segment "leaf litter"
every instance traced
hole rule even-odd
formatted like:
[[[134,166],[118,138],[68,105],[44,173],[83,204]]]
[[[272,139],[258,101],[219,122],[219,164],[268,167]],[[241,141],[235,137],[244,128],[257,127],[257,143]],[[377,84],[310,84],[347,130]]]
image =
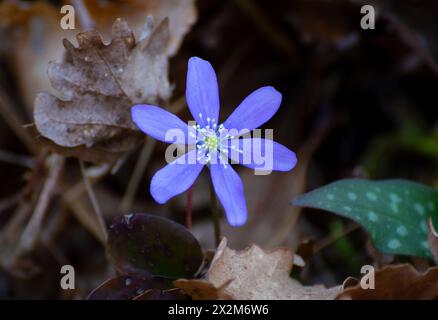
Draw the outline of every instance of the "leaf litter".
[[[112,39],[109,44],[104,44],[101,37],[97,31],[88,31],[77,34],[78,48],[66,39],[63,43],[67,51],[65,58],[62,62],[50,62],[48,70],[49,77],[53,87],[62,95],[58,98],[47,92],[39,93],[35,99],[34,114],[36,127],[42,136],[65,148],[85,147],[100,152],[121,154],[131,149],[142,139],[130,116],[130,107],[136,103],[156,103],[169,100],[171,93],[171,88],[168,78],[168,63],[167,46],[169,39],[168,20],[164,20],[143,39],[137,43],[126,21],[119,19],[113,24]]]

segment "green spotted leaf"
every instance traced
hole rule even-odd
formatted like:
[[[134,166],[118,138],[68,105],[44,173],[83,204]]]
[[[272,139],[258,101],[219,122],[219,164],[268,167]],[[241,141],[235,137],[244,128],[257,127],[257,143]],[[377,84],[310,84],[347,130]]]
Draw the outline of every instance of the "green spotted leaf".
[[[309,207],[326,210],[354,220],[363,226],[369,233],[377,249],[384,253],[408,255],[428,258],[432,257],[428,242],[428,220],[430,216],[436,226],[438,221],[438,193],[431,188],[418,183],[402,180],[373,181],[357,179],[346,179],[332,183],[307,193],[293,200],[295,206]]]

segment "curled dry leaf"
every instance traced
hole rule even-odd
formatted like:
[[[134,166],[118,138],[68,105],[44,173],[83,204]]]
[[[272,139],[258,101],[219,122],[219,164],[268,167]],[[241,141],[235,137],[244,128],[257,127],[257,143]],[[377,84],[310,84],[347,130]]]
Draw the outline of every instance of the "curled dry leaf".
[[[219,287],[215,287],[213,284],[206,280],[200,279],[179,279],[172,282],[175,286],[183,290],[194,300],[228,300],[232,298],[225,292],[226,287],[230,284],[232,280],[227,281]]]
[[[8,38],[4,43],[0,43],[0,47],[5,47],[11,52],[10,63],[16,74],[21,94],[26,105],[31,110],[35,97],[38,92],[51,90],[46,71],[46,66],[49,61],[59,59],[65,50],[60,44],[63,38],[73,40],[77,30],[65,30],[59,27],[60,15],[58,6],[41,0],[39,1],[12,1],[0,2],[0,28]],[[88,12],[84,13],[101,33],[104,39],[109,41],[111,37],[111,28],[114,20],[120,17],[128,22],[137,38],[147,35],[149,30],[145,24],[147,17],[152,16],[155,21],[161,21],[167,17],[169,18],[170,39],[166,51],[169,56],[175,55],[183,39],[197,19],[197,14],[194,0],[126,0],[106,1],[84,0]],[[76,8],[76,20],[77,28],[86,29],[86,25],[80,25],[82,22],[80,9]]]
[[[170,56],[173,56],[177,51],[184,37],[196,21],[197,15],[195,4],[195,0],[126,0],[106,1],[84,0],[85,3],[92,19],[96,22],[99,27],[105,30],[109,29],[112,23],[116,18],[121,17],[127,20],[138,38],[145,34],[144,25],[147,15],[153,16],[155,21],[160,21],[167,17],[169,19],[170,39],[167,50]]]
[[[141,137],[130,116],[130,109],[134,104],[141,103],[157,104],[168,99],[171,93],[170,85],[167,78],[168,70],[168,56],[165,50],[169,39],[168,21],[164,20],[156,29],[151,30],[149,35],[137,43],[127,23],[118,18],[114,23],[112,40],[108,45],[104,44],[97,30],[77,34],[78,48],[74,47],[70,41],[64,39],[64,46],[67,52],[63,63],[53,62],[49,64],[48,74],[53,88],[62,94],[62,99],[45,92],[38,94],[35,100],[34,109],[35,124],[42,136],[51,140],[58,145],[66,148],[85,147],[114,154],[122,153],[130,149]]]
[[[425,273],[421,273],[416,270],[409,264],[403,264],[399,265],[388,265],[375,272],[375,289],[362,289],[361,284],[345,289],[336,299],[370,300],[407,299],[438,299],[438,267],[429,268]]]
[[[257,246],[253,245],[244,251],[238,252],[228,248],[226,239],[224,238],[218,248],[216,254],[206,275],[206,279],[217,288],[219,288],[231,280],[230,284],[225,287],[224,292],[234,299],[250,300],[259,299],[265,300],[272,299],[276,300],[280,299],[284,300],[289,299],[297,300],[312,299],[320,300],[333,299],[337,296],[342,288],[336,287],[328,289],[322,286],[312,286],[306,287],[290,277],[293,261],[293,255],[291,251],[285,248],[278,248],[267,253]]]

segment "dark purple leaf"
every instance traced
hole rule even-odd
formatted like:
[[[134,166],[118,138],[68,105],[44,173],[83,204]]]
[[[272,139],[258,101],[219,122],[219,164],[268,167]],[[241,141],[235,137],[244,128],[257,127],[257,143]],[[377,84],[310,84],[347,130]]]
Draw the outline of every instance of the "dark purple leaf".
[[[199,268],[203,259],[203,255],[199,243],[185,227],[168,219],[156,216],[145,214],[129,214],[115,218],[110,228],[108,242],[109,253],[115,265],[121,273],[149,272],[151,275],[170,277],[192,277]]]
[[[168,289],[172,287],[171,283],[168,279],[161,277],[155,277],[148,274],[135,274],[130,275],[124,275],[115,277],[106,281],[96,288],[88,295],[87,300],[130,300],[150,289]]]

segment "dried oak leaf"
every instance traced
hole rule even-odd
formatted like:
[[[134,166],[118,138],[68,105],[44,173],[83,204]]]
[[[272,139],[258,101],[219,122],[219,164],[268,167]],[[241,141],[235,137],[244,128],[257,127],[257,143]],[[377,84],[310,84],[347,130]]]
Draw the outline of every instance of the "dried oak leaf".
[[[172,282],[175,286],[181,289],[186,293],[194,300],[229,300],[232,298],[224,292],[226,288],[231,282],[231,280],[223,284],[219,287],[215,287],[213,284],[206,280],[200,279],[179,279]]]
[[[43,0],[27,1],[16,1],[0,1],[0,35],[6,37],[0,43],[0,51],[3,49],[10,53],[7,58],[10,65],[16,76],[21,95],[27,108],[31,112],[36,93],[43,91],[51,91],[50,85],[46,73],[47,62],[60,58],[64,52],[64,48],[58,44],[65,38],[74,41],[77,31],[73,29],[63,30],[59,25],[60,17],[59,6]],[[195,0],[119,0],[107,1],[83,0],[84,6],[76,6],[76,28],[87,29],[88,25],[80,25],[83,21],[80,16],[88,16],[102,35],[103,39],[109,41],[111,37],[111,30],[114,20],[120,17],[127,21],[134,34],[138,39],[149,30],[144,26],[148,16],[152,16],[154,21],[161,21],[168,16],[169,22],[170,38],[166,49],[168,56],[175,56],[185,36],[197,20],[197,14]]]
[[[224,288],[224,293],[228,294],[232,299],[255,300],[253,299],[270,300],[303,300],[307,299],[324,300],[334,299],[339,294],[341,290],[340,286],[328,289],[321,285],[315,286],[304,286],[289,276],[293,265],[293,255],[291,251],[285,248],[279,248],[269,252],[264,251],[256,245],[253,245],[244,251],[238,252],[228,248],[226,239],[224,238],[218,248],[216,254],[206,275],[206,280],[213,284],[217,288],[230,281],[232,281]]]
[[[187,34],[197,19],[197,13],[195,4],[195,0],[123,0],[105,1],[85,0],[84,3],[87,8],[90,15],[99,27],[107,31],[116,17],[121,17],[127,20],[133,30],[135,35],[139,35],[144,32],[143,27],[146,17],[149,15],[153,16],[154,20],[159,21],[167,17],[169,18],[170,39],[167,50],[170,56],[174,56],[177,52],[185,35]]]
[[[122,153],[130,149],[141,136],[131,119],[130,110],[133,104],[141,103],[158,104],[169,99],[171,90],[167,76],[168,72],[168,55],[165,50],[169,39],[168,20],[163,20],[155,30],[150,24],[151,31],[147,37],[137,42],[126,22],[118,18],[113,25],[112,40],[109,44],[104,44],[98,32],[94,30],[77,34],[78,48],[66,39],[63,43],[67,51],[63,62],[50,62],[48,72],[51,84],[63,97],[59,98],[45,92],[37,95],[34,105],[34,115],[36,127],[42,136],[63,147],[70,148],[83,146],[110,153]]]
[[[429,268],[425,273],[421,273],[416,270],[409,264],[403,264],[399,265],[388,265],[375,272],[375,289],[362,289],[360,284],[345,289],[336,299],[371,300],[406,299],[438,299],[438,267]]]

